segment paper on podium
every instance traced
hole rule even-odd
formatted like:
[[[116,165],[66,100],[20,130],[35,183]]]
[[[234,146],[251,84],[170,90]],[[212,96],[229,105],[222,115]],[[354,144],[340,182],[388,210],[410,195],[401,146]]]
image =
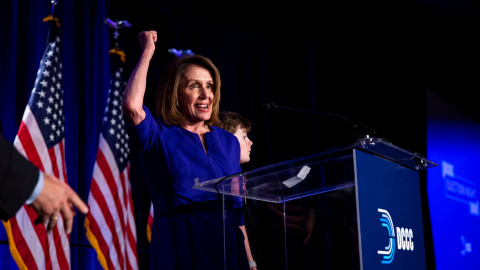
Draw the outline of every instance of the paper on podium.
[[[282,182],[283,184],[289,188],[290,188],[296,185],[305,179],[309,172],[310,172],[311,168],[307,166],[303,166],[303,167],[297,175],[289,179]]]

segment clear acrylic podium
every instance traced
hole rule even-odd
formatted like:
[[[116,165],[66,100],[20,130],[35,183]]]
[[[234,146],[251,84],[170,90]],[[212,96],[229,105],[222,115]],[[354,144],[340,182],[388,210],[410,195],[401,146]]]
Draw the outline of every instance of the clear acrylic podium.
[[[277,269],[426,269],[419,176],[418,172],[438,165],[421,156],[395,146],[385,140],[377,138],[366,138],[348,146],[337,148],[311,156],[291,160],[217,179],[195,179],[194,188],[221,194],[224,199],[230,196],[241,197],[244,202],[244,215],[252,252],[259,270]]]

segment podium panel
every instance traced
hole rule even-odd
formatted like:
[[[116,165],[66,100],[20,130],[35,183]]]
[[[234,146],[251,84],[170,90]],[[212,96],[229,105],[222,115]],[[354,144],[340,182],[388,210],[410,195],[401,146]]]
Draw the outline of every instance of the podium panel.
[[[354,150],[355,168],[356,175],[357,211],[360,240],[360,256],[363,269],[426,269],[424,236],[419,177],[417,172],[381,158],[358,150]]]
[[[418,171],[437,166],[437,164],[397,147],[382,139],[368,138],[349,146],[341,147],[315,155],[288,161],[217,179],[195,179],[194,188],[217,193],[223,198],[224,202],[242,199],[244,207],[244,218],[253,255],[260,269],[409,269],[426,269],[419,178]]]

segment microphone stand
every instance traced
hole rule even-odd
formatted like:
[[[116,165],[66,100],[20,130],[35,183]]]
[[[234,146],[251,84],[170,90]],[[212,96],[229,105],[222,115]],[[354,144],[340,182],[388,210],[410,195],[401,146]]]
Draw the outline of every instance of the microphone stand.
[[[267,111],[286,110],[294,111],[299,112],[334,117],[340,118],[346,121],[348,127],[351,131],[357,138],[358,140],[371,138],[376,137],[377,133],[361,122],[349,119],[341,115],[330,113],[305,110],[298,109],[280,106],[274,103],[261,104]]]

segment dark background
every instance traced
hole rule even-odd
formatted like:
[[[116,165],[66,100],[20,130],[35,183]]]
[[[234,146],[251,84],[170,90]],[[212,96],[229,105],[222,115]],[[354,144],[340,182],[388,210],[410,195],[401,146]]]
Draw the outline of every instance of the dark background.
[[[60,1],[56,13],[62,24],[64,67],[64,77],[68,181],[83,198],[87,199],[110,76],[109,50],[114,46],[112,30],[103,23],[105,18],[128,21],[134,26],[120,30],[119,46],[127,53],[126,75],[131,73],[141,52],[136,35],[143,30],[157,30],[159,38],[149,73],[145,103],[153,112],[156,87],[163,68],[173,56],[167,50],[171,48],[187,49],[210,58],[218,67],[222,76],[222,93],[221,110],[235,111],[250,119],[253,127],[250,137],[254,143],[250,162],[242,166],[246,170],[323,151],[332,147],[353,143],[357,139],[340,118],[288,111],[267,112],[260,104],[271,103],[290,108],[336,114],[361,122],[376,132],[375,136],[387,139],[397,146],[412,152],[426,154],[426,88],[430,89],[467,115],[480,122],[476,93],[479,89],[479,6],[476,1],[460,0],[387,0],[365,1],[271,1],[262,3],[258,1],[155,1],[151,0],[121,1]],[[50,13],[50,1],[2,1],[0,5],[0,114],[5,137],[13,141],[30,94],[38,64],[44,50],[48,28],[41,20]],[[138,164],[132,159],[132,185],[137,223],[138,246],[141,258],[149,255],[145,229],[150,204],[147,191],[135,168]],[[80,215],[71,242],[79,246],[88,246]],[[433,248],[427,251],[427,259],[433,260]],[[428,208],[425,200],[424,211],[428,225]],[[426,177],[421,173],[423,186]],[[429,241],[427,224],[427,247]]]
[[[134,26],[123,32],[125,50],[129,53],[128,69],[132,70],[140,53],[136,35],[143,30],[157,30],[160,36],[149,77],[149,84],[145,103],[152,108],[157,83],[163,67],[170,59],[169,48],[188,49],[211,58],[221,71],[223,91],[221,109],[237,111],[251,119],[254,128],[252,134],[255,143],[251,166],[293,156],[300,156],[331,146],[329,141],[334,139],[333,146],[354,140],[346,134],[340,119],[314,118],[310,115],[289,113],[265,113],[260,105],[272,101],[280,106],[338,114],[362,122],[376,131],[381,136],[410,151],[424,152],[425,112],[425,88],[429,88],[478,121],[480,115],[475,106],[475,91],[478,87],[478,52],[477,30],[479,26],[476,1],[391,1],[330,1],[313,5],[304,0],[282,4],[259,4],[253,1],[243,1],[238,4],[185,1],[180,2],[136,1],[114,6],[112,16],[129,20]]]

